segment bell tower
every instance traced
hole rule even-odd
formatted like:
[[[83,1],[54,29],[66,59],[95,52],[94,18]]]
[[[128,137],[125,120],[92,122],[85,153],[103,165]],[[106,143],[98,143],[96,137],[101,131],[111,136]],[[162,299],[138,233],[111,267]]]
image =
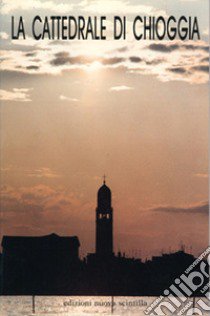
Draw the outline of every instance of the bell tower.
[[[104,179],[103,184],[98,191],[97,201],[96,216],[96,254],[102,256],[112,256],[113,254],[113,210],[111,204],[111,191],[106,184],[106,180],[104,175]]]

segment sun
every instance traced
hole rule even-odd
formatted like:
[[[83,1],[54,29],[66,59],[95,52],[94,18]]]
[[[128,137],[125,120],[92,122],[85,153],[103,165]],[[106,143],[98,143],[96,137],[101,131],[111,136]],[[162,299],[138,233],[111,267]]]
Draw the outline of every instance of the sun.
[[[101,69],[102,65],[99,61],[95,61],[92,63],[88,66],[87,66],[86,70],[89,72],[95,72]]]

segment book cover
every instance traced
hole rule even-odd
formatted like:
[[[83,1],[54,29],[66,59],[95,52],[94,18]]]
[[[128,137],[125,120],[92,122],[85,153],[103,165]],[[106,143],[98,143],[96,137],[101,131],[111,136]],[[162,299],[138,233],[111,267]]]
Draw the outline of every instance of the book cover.
[[[47,315],[207,315],[210,309],[208,296],[210,251],[209,244],[208,160],[209,102],[209,0],[48,0],[1,0],[1,85],[0,89],[1,109],[1,121],[0,134],[1,141],[0,268],[0,314],[6,316]]]

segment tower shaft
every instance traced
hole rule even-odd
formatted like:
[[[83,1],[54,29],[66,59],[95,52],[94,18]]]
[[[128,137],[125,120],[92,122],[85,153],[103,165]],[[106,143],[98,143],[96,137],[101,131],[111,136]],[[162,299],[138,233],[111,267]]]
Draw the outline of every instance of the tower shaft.
[[[99,189],[98,194],[97,206],[96,211],[96,254],[102,256],[112,256],[113,254],[113,210],[111,204],[111,191],[106,185],[104,179],[104,183],[103,186]]]
[[[97,208],[96,213],[96,253],[103,256],[108,256],[113,254],[113,225],[112,210],[111,210],[107,213],[101,213],[100,209]]]

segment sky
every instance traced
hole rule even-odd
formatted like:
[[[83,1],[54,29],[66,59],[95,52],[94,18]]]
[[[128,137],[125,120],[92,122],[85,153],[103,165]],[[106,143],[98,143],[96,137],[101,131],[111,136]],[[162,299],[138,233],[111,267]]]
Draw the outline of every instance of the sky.
[[[67,236],[78,235],[81,244],[80,256],[95,251],[95,215],[97,191],[102,184],[103,173],[107,175],[107,185],[111,188],[114,213],[114,247],[116,252],[120,250],[131,256],[146,258],[163,253],[180,249],[181,245],[186,245],[186,251],[199,255],[208,244],[208,103],[209,99],[208,84],[208,0],[168,0],[132,1],[127,0],[101,1],[95,0],[61,1],[21,0],[17,1],[3,0],[1,24],[1,87],[0,91],[1,107],[1,235],[29,235],[36,236],[54,233]],[[35,15],[107,15],[108,41],[34,41],[30,31],[30,22]],[[134,15],[155,15],[198,16],[201,35],[200,41],[135,41],[130,32]],[[127,40],[112,41],[110,31],[113,26],[112,22],[114,14],[127,16],[128,29]],[[11,15],[17,19],[22,14],[26,28],[26,40],[11,40]]]

